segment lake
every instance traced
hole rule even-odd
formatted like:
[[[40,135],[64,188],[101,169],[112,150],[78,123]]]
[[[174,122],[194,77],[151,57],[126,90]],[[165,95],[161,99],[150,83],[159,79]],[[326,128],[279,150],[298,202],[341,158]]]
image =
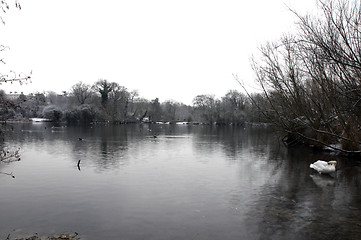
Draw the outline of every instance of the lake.
[[[237,239],[357,239],[361,236],[361,163],[305,148],[286,149],[280,142],[280,138],[266,127],[228,127],[148,124],[132,125],[73,127],[54,127],[49,123],[14,124],[14,130],[6,135],[6,146],[21,148],[21,162],[0,163],[0,172],[14,173],[15,179],[0,173],[0,239],[5,239],[10,233],[12,238],[37,233],[42,237],[54,234],[78,232],[82,239],[170,239],[174,240]],[[339,170],[331,175],[321,175],[309,168],[309,164],[319,159],[337,160]]]

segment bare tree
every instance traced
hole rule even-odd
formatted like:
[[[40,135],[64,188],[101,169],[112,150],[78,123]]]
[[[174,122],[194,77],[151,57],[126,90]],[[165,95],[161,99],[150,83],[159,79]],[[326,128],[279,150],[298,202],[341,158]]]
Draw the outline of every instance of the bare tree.
[[[221,100],[221,109],[222,113],[219,117],[222,122],[222,123],[229,124],[235,124],[235,125],[243,123],[245,121],[246,111],[246,107],[248,103],[248,99],[246,95],[235,90],[231,90],[226,93],[226,94]]]
[[[135,118],[137,112],[136,109],[135,104],[139,95],[138,91],[136,90],[134,90],[125,95],[126,96],[124,104],[124,108],[123,113],[124,121],[128,122],[129,121],[135,122],[134,121],[136,120],[136,116]]]
[[[267,107],[258,106],[264,116],[276,126],[287,134],[287,143],[301,142],[320,147],[325,147],[346,153],[360,153],[361,135],[360,131],[361,127],[361,80],[361,3],[357,1],[340,0],[335,2],[329,0],[317,2],[322,14],[321,16],[302,16],[295,13],[298,18],[299,31],[293,35],[285,36],[278,42],[268,44],[261,48],[261,58],[253,61],[253,67],[257,76],[257,80],[263,90],[264,95],[268,102]]]
[[[72,86],[71,93],[76,99],[80,105],[81,105],[85,104],[86,100],[90,98],[92,96],[93,92],[90,85],[88,84],[86,84],[80,81],[76,84]]]
[[[113,82],[112,85],[112,90],[109,94],[109,98],[111,101],[111,105],[109,111],[111,113],[113,122],[114,121],[125,121],[127,117],[127,113],[128,101],[130,97],[129,93],[125,87]]]

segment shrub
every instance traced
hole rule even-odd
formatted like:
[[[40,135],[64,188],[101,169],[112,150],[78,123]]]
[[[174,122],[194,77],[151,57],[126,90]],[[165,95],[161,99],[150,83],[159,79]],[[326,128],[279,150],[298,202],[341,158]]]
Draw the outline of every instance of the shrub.
[[[88,105],[82,105],[72,110],[65,113],[65,119],[69,124],[80,123],[88,123],[92,122],[95,118],[96,117],[96,113],[93,108]]]
[[[63,114],[61,110],[57,107],[53,105],[49,105],[49,106],[44,107],[42,114],[44,118],[48,119],[52,121],[57,122],[61,121]]]

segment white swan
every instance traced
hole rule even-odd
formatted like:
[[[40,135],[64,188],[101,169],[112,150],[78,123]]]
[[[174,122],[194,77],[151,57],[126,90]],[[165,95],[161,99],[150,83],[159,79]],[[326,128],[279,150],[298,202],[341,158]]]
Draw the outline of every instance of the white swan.
[[[310,168],[314,169],[315,170],[321,174],[322,173],[331,173],[336,171],[336,166],[337,162],[335,161],[331,161],[327,162],[325,161],[319,160],[312,164],[310,164]]]

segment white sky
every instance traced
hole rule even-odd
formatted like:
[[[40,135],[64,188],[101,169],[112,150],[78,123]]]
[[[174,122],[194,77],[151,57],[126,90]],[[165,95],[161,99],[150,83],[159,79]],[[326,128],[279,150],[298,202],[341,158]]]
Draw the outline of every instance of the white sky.
[[[231,89],[242,90],[231,74],[236,74],[250,85],[254,78],[250,63],[251,54],[257,54],[259,45],[276,39],[294,27],[295,18],[285,5],[302,12],[310,11],[316,7],[315,0],[126,0],[64,0],[60,1],[40,0],[21,0],[22,10],[11,9],[5,16],[6,26],[0,26],[0,44],[8,45],[10,50],[0,54],[8,64],[0,66],[3,74],[8,68],[20,72],[32,72],[32,83],[21,86],[15,83],[0,86],[8,92],[15,91],[24,93],[50,91],[69,91],[74,84],[81,81],[91,84],[101,78],[116,82],[130,90],[138,90],[141,96],[150,100],[157,97],[162,101],[170,99],[189,104],[197,94],[214,94],[219,98]]]

